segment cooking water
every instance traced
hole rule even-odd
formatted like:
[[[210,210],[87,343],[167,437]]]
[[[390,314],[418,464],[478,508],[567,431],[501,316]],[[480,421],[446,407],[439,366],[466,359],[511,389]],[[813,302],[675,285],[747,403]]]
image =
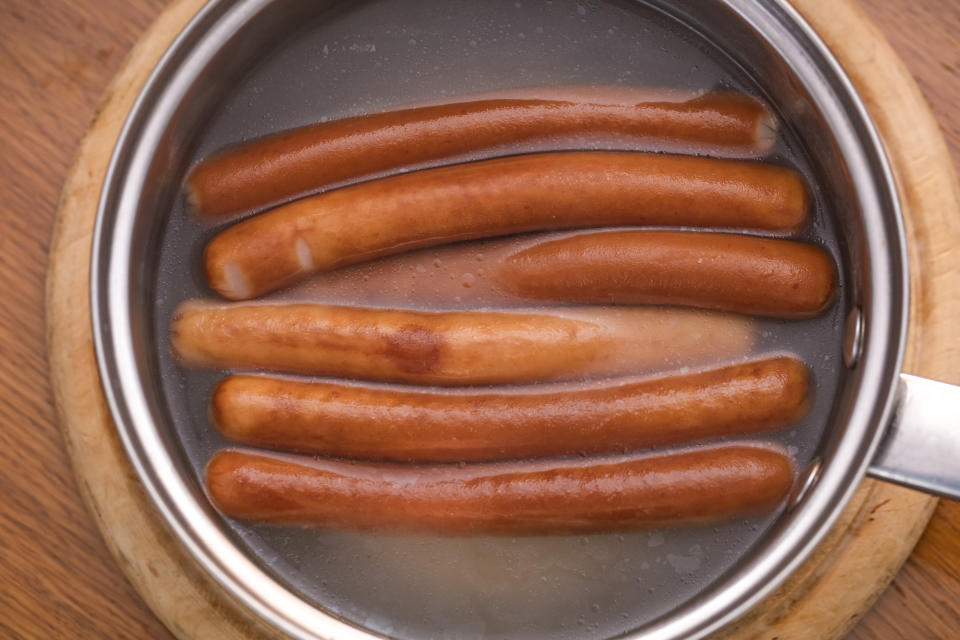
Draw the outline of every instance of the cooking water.
[[[559,1],[385,1],[337,3],[259,62],[214,113],[195,151],[195,160],[225,145],[291,127],[425,101],[442,101],[460,95],[535,85],[626,85],[696,89],[729,88],[762,96],[762,89],[702,37],[640,2]],[[688,600],[731,569],[777,518],[775,514],[714,525],[652,530],[625,534],[516,538],[447,538],[360,534],[228,522],[237,539],[271,573],[320,606],[367,629],[397,638],[605,638],[635,629]],[[165,396],[177,437],[201,487],[204,466],[212,452],[228,445],[211,426],[208,414],[210,392],[222,373],[179,369],[165,339],[174,307],[187,298],[213,296],[203,281],[199,254],[216,229],[200,225],[179,200],[166,223],[157,272],[154,324]],[[766,437],[786,445],[802,468],[812,458],[829,415],[840,374],[840,303],[825,314],[807,321],[762,321],[757,352],[788,351],[798,354],[813,370],[814,400],[803,423]],[[815,185],[803,148],[786,125],[768,161],[797,168]],[[815,241],[837,257],[835,230],[815,186],[813,222],[800,238]],[[465,273],[446,273],[441,263],[436,277],[464,281]],[[342,303],[363,303],[355,297]]]

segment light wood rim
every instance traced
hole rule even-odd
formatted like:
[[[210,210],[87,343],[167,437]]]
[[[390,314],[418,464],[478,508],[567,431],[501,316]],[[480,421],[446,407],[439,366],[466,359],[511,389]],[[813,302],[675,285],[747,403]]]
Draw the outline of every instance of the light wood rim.
[[[160,519],[128,461],[114,429],[99,382],[92,341],[88,287],[92,233],[98,197],[110,155],[125,118],[146,78],[174,37],[203,4],[203,0],[178,0],[166,9],[139,42],[107,90],[98,113],[81,146],[63,190],[52,243],[47,285],[48,350],[53,392],[59,421],[83,498],[117,563],[150,607],[176,637],[239,639],[280,636],[253,620],[203,572],[177,542]],[[960,315],[960,296],[954,290],[960,270],[960,252],[950,251],[960,243],[959,189],[942,136],[915,83],[882,36],[852,0],[792,0],[794,4],[831,47],[861,93],[881,133],[897,177],[907,219],[912,275],[911,327],[905,370],[922,376],[960,383],[960,344],[951,333],[950,321]],[[850,629],[883,591],[913,548],[937,504],[933,497],[866,479],[841,518],[810,559],[783,586],[722,635],[726,638],[839,638]]]

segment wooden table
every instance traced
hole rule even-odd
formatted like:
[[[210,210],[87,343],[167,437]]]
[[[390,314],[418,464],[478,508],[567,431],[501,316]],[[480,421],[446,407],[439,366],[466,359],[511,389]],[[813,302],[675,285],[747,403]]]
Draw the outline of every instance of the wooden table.
[[[47,251],[60,189],[69,164],[107,84],[133,43],[165,4],[162,0],[76,0],[70,3],[37,3],[30,0],[0,0],[0,203],[0,290],[5,294],[0,309],[0,638],[169,638],[169,634],[137,597],[107,552],[81,503],[54,418],[45,361],[43,307]],[[952,638],[960,636],[960,503],[943,502],[912,557],[885,594],[850,636],[855,639]],[[864,7],[886,33],[917,79],[944,130],[955,161],[960,160],[960,111],[954,100],[960,93],[960,0],[863,0]]]

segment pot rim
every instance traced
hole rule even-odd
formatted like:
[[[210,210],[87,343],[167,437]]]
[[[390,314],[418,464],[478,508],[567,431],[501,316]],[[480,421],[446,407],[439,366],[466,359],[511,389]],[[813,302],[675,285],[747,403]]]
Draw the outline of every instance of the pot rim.
[[[863,315],[862,352],[856,366],[858,397],[846,414],[844,435],[824,456],[815,481],[792,507],[785,526],[751,553],[751,561],[720,580],[701,595],[627,637],[699,638],[716,631],[747,611],[781,584],[807,557],[841,513],[862,478],[891,419],[906,340],[909,277],[904,225],[895,183],[881,143],[863,103],[831,53],[802,17],[783,0],[717,0],[754,28],[789,65],[810,95],[841,148],[861,210],[866,262],[862,267],[868,283],[858,303]],[[273,626],[294,637],[359,639],[377,637],[307,603],[258,567],[232,541],[213,520],[205,496],[183,477],[158,429],[155,409],[145,395],[143,381],[150,371],[134,357],[129,278],[131,231],[138,207],[142,179],[163,135],[165,123],[187,92],[194,77],[230,36],[256,17],[271,0],[213,0],[196,15],[164,55],[140,93],[123,128],[107,171],[98,207],[91,261],[91,312],[96,355],[105,395],[126,452],[164,521],[195,560],[237,601]]]

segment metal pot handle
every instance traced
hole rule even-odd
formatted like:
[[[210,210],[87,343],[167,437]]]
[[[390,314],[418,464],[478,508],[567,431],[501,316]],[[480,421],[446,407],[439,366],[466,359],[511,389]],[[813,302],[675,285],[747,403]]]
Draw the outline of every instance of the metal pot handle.
[[[869,476],[960,501],[960,387],[901,373],[895,415],[868,470]]]

